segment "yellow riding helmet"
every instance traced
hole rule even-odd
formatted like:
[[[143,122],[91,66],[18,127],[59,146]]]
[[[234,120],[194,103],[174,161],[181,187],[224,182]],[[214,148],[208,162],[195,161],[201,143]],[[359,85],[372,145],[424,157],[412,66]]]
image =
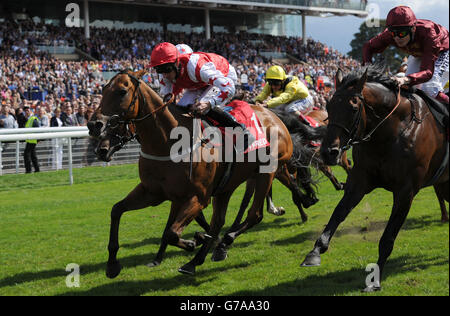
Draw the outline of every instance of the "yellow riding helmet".
[[[283,68],[277,65],[275,66],[271,66],[267,71],[265,75],[265,79],[267,80],[271,79],[280,80],[284,81],[287,77],[285,72]]]

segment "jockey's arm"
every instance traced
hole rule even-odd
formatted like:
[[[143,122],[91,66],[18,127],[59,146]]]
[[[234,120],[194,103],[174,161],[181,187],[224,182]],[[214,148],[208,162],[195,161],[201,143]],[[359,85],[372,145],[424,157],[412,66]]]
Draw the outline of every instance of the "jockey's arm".
[[[169,80],[165,78],[161,78],[160,81],[160,91],[159,93],[163,98],[166,94],[173,93],[173,85]]]
[[[224,75],[221,71],[217,70],[215,66],[211,63],[207,63],[201,67],[199,73],[200,77],[203,82],[208,84],[213,85],[219,89],[219,93],[210,100],[210,104],[211,108],[218,106],[223,105],[225,101],[230,99],[234,96],[235,92],[235,85],[232,79]]]
[[[283,93],[282,93],[277,97],[273,98],[267,102],[268,107],[271,108],[284,104],[285,104],[308,97],[309,93],[307,88],[303,84],[292,82],[286,86],[286,87]]]
[[[372,58],[374,54],[382,53],[387,47],[394,44],[394,41],[392,37],[387,29],[384,30],[384,31],[373,38],[367,42],[363,45],[363,64],[365,64],[372,61]]]
[[[410,74],[407,76],[409,79],[409,85],[416,85],[421,84],[427,82],[432,78],[434,73],[435,63],[439,56],[439,49],[436,45],[433,40],[433,36],[428,37],[424,46],[424,51],[423,56],[421,60],[420,70],[418,72]]]
[[[268,84],[266,84],[260,93],[254,98],[254,102],[257,103],[262,103],[269,97],[270,93],[270,85]]]

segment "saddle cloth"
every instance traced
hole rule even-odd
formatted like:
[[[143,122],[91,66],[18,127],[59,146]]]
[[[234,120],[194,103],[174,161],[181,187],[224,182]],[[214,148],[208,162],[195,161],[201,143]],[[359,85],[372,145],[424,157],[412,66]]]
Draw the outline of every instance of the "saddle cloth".
[[[247,102],[238,100],[234,100],[226,105],[223,109],[230,114],[240,123],[245,125],[247,129],[251,132],[255,139],[253,143],[249,145],[247,149],[244,153],[246,153],[262,148],[268,147],[270,144],[266,137],[265,132],[255,112]],[[232,135],[229,135],[225,132],[227,131],[226,127],[221,126],[215,121],[209,118],[209,120],[214,126],[219,128],[221,132],[223,137],[232,137]],[[233,137],[233,144],[236,144],[236,139],[237,138]],[[202,129],[204,128],[202,123]]]

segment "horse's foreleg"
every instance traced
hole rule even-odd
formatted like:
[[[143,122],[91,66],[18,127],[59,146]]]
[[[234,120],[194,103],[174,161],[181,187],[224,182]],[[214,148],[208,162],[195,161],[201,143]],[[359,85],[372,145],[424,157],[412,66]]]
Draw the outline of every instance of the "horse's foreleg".
[[[448,192],[449,186],[449,182],[447,182],[443,184],[438,184],[434,185],[434,189],[439,202],[441,213],[441,222],[444,223],[449,221],[448,213],[446,208],[445,201],[445,197],[447,197],[447,202],[449,193]]]
[[[291,191],[292,199],[294,203],[297,207],[301,216],[302,222],[306,222],[308,218],[307,214],[304,211],[302,205],[303,204],[311,205],[314,204],[312,198],[307,196],[301,192],[298,186],[295,178],[288,172],[287,168],[283,168],[282,172],[277,175],[277,179],[285,186]]]
[[[345,150],[341,157],[339,165],[346,171],[347,175],[348,175],[352,168],[351,163],[347,156],[347,152]]]
[[[180,238],[185,227],[194,219],[199,217],[203,208],[207,207],[200,202],[197,196],[194,196],[183,203],[176,202],[172,202],[171,210],[162,239],[162,243],[164,243],[175,246],[188,251],[193,251],[196,246],[196,240],[185,240]],[[157,259],[162,259],[162,253],[158,252]],[[206,221],[203,216],[203,220]]]
[[[391,215],[387,225],[379,243],[379,256],[377,264],[379,269],[379,279],[375,279],[372,284],[368,284],[364,292],[369,292],[376,291],[381,289],[381,277],[385,264],[393,249],[395,240],[408,214],[415,194],[412,189],[404,189],[400,192],[394,192],[394,202]]]
[[[183,266],[179,268],[179,272],[186,274],[191,274],[191,275],[195,273],[196,266],[203,264],[211,246],[215,243],[218,238],[220,231],[223,226],[225,222],[225,217],[229,201],[233,191],[229,191],[217,195],[213,200],[213,214],[212,216],[209,234],[210,234],[211,238],[204,243],[194,258],[189,262]]]
[[[153,194],[146,189],[141,182],[127,197],[113,206],[111,213],[110,235],[108,247],[109,255],[107,266],[106,275],[110,278],[114,278],[121,272],[121,266],[117,258],[117,254],[119,247],[118,237],[120,221],[122,214],[128,211],[140,209],[150,206],[154,206],[158,205],[164,201],[163,194]]]
[[[319,167],[320,171],[328,178],[330,179],[336,190],[343,190],[344,188],[344,183],[339,182],[339,181],[334,175],[330,167],[324,164],[321,164]]]
[[[305,267],[310,266],[319,266],[321,262],[320,254],[324,253],[328,248],[332,237],[336,231],[340,223],[344,221],[347,216],[356,205],[360,202],[364,195],[369,191],[365,189],[364,182],[364,177],[360,177],[360,180],[354,181],[349,180],[349,185],[346,187],[344,195],[335,209],[327,225],[321,235],[316,242],[314,248],[306,257],[304,261],[301,265]]]

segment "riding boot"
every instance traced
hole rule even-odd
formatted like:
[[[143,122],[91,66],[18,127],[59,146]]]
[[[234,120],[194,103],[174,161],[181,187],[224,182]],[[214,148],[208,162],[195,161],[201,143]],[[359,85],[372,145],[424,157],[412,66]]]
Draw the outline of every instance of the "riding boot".
[[[239,127],[243,130],[242,134],[244,137],[244,146],[242,150],[242,153],[246,151],[246,149],[256,140],[252,134],[246,127],[244,124],[240,123],[230,114],[218,106],[214,107],[207,114],[207,116],[214,120],[224,127]],[[237,151],[241,152],[240,150]]]

